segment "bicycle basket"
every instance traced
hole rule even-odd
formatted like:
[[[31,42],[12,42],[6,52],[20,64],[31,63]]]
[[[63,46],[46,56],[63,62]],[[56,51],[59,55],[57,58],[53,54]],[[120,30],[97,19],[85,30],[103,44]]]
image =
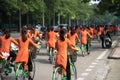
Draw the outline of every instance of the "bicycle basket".
[[[76,62],[77,60],[77,53],[75,52],[74,51],[72,55],[69,56],[71,56],[71,60],[72,62]]]
[[[32,59],[35,59],[37,54],[36,53],[37,49],[31,46],[29,48],[30,51],[29,51],[31,54]]]
[[[75,47],[77,50],[77,52],[80,52],[81,50],[79,46],[77,44]]]

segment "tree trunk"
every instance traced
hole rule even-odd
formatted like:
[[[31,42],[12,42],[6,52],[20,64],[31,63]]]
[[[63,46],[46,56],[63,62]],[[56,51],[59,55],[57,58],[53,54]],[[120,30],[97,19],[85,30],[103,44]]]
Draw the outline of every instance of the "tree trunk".
[[[22,25],[21,20],[21,10],[19,8],[19,30],[21,33],[21,23]]]
[[[12,27],[11,29],[12,25],[11,20],[11,16],[9,16],[9,29],[11,33]]]
[[[27,20],[26,18],[27,21],[26,22],[28,27],[29,23],[29,13],[27,11],[26,16]]]

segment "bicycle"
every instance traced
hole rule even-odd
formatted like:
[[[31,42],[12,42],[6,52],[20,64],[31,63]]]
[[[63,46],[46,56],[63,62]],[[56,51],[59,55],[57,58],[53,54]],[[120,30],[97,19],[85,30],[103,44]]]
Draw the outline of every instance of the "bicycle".
[[[41,45],[41,44],[42,43],[38,42],[35,44],[39,47],[38,48],[36,51],[37,55],[38,54],[40,53]]]
[[[64,76],[62,72],[61,73],[62,67],[63,66],[60,66],[56,67],[53,71],[52,80],[64,80]],[[70,59],[68,59],[70,64],[71,78],[71,80],[77,80],[77,71],[75,66],[71,59],[71,57],[68,58]]]
[[[85,45],[86,44],[82,44],[81,47],[82,54],[83,58],[87,53],[89,56],[90,52],[90,48],[89,50],[90,45],[89,44]],[[87,49],[88,46],[88,51]]]
[[[54,64],[55,63],[56,53],[56,52],[51,49],[53,48],[50,48],[49,53],[49,60],[51,64]]]
[[[3,80],[4,80],[3,74],[6,75],[7,75],[12,72],[12,70],[9,65],[8,61],[5,59],[1,58],[0,61],[0,79]]]
[[[25,80],[29,78],[30,72],[25,70],[24,67],[24,62],[20,62],[16,65],[15,66],[14,68],[15,72],[16,80]],[[31,56],[31,55],[30,53],[30,57],[32,61],[31,60],[32,64],[32,74],[31,78],[35,79],[34,78],[35,72],[35,63]]]

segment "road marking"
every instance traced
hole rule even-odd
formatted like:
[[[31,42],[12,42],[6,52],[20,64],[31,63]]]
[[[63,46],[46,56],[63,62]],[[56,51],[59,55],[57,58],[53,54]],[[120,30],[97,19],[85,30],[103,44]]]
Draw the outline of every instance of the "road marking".
[[[97,57],[98,60],[102,59],[107,52],[108,52],[108,49],[106,49],[101,55]]]
[[[79,78],[76,80],[84,80],[84,78]]]
[[[97,60],[99,60],[103,58],[106,53],[107,53],[109,49],[106,49],[98,58],[97,56]],[[113,45],[115,46],[116,42],[117,41],[113,41]]]
[[[102,53],[99,57],[98,55],[97,60],[96,58],[95,62],[91,63],[94,65],[98,64],[99,60],[103,58],[108,51],[108,49],[107,49],[103,52]],[[92,71],[92,69],[88,69],[90,68],[94,68],[96,66],[91,66],[90,64],[89,68],[85,70],[88,71]],[[80,75],[85,76],[89,75],[89,73],[83,73]],[[84,80],[84,78],[81,78],[81,77],[76,80]],[[116,41],[115,42],[114,40],[113,45],[115,45]]]
[[[90,73],[83,73],[80,75],[85,76],[86,76]]]
[[[86,69],[86,71],[92,71],[92,69]]]
[[[99,64],[94,62],[92,64],[94,65]]]
[[[94,68],[96,66],[89,66],[90,68]]]

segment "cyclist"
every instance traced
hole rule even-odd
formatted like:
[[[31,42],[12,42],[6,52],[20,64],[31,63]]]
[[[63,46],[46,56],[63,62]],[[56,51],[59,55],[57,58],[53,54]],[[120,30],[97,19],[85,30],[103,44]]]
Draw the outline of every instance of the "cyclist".
[[[80,40],[77,33],[76,33],[74,28],[73,27],[69,28],[71,29],[70,32],[71,30],[69,39],[74,46],[76,45],[76,41],[77,39],[79,43],[80,41]]]
[[[57,39],[57,35],[54,31],[54,28],[52,27],[50,27],[50,32],[48,32],[48,40],[47,45],[49,48],[48,49],[49,51],[51,47],[53,52],[55,49],[55,43]]]
[[[8,29],[2,29],[2,33],[3,33],[1,37],[0,35],[0,40],[1,48],[0,46],[1,56],[4,56],[1,58],[5,58],[3,59],[8,60],[9,63],[9,61],[8,57],[10,56],[10,43],[12,42],[16,44],[17,46],[18,44],[18,42],[13,38],[12,38]],[[10,68],[6,66],[10,65],[9,64],[7,65],[5,65],[5,67]],[[5,75],[9,75],[7,74],[5,73]]]
[[[29,54],[28,50],[29,44],[31,44],[36,48],[38,48],[36,44],[29,38],[26,36],[27,32],[27,29],[22,29],[21,38],[20,36],[17,40],[19,44],[19,48],[18,53],[16,57],[16,62],[15,60],[16,64],[20,62],[24,62],[24,67],[27,72],[28,70],[31,66],[30,65],[28,69],[28,65]],[[30,73],[29,80],[32,80],[31,75],[33,73]]]
[[[88,51],[88,35],[91,39],[93,36],[88,33],[90,32],[88,32],[86,27],[83,27],[81,33],[81,44],[86,46],[87,52],[89,55],[90,53]]]
[[[63,30],[60,30],[59,36],[60,34],[59,38],[56,43],[57,54],[56,57],[55,67],[62,66],[62,72],[64,75],[64,80],[71,80],[66,78],[68,77],[65,76],[67,76],[66,72],[67,62],[67,50],[69,46],[72,50],[76,50],[73,46],[71,42],[70,42],[68,38],[67,40],[67,31],[65,29],[61,29]]]
[[[71,30],[69,40],[71,41],[72,45],[74,45],[75,47],[76,43],[76,39],[79,43],[80,41],[80,40],[77,33],[75,31],[74,27],[70,27],[70,32]],[[70,80],[71,73],[70,70],[69,57],[67,63],[67,76],[68,80]],[[68,54],[68,57],[70,56],[72,55],[70,54]]]

